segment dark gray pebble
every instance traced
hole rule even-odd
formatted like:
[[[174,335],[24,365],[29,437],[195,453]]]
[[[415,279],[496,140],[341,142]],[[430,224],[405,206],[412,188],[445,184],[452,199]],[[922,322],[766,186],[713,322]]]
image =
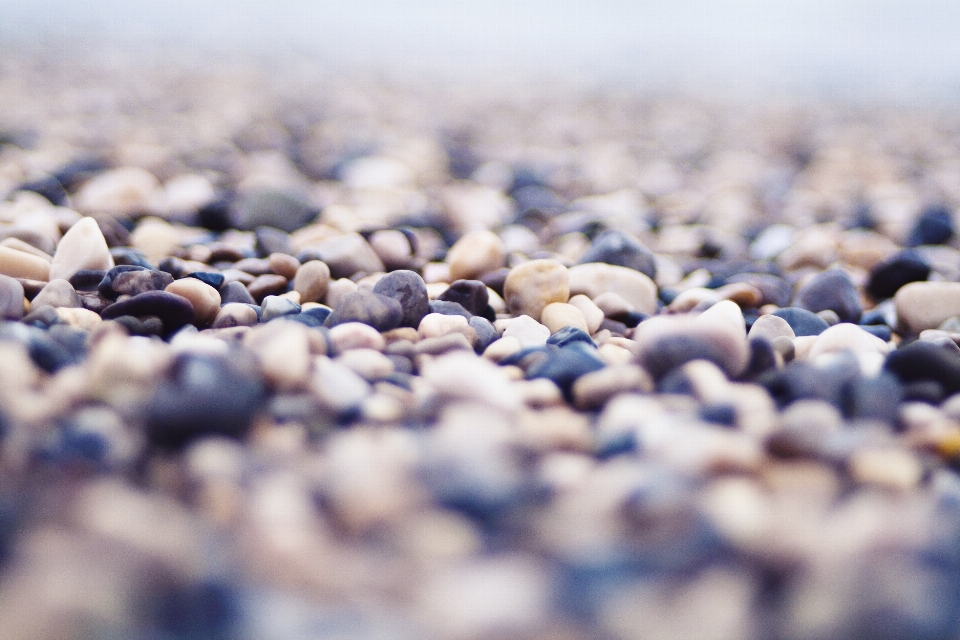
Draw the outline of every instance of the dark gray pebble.
[[[492,322],[495,318],[493,310],[489,305],[489,296],[486,285],[478,280],[459,280],[454,282],[437,298],[438,300],[458,303],[471,314],[484,317]]]
[[[596,346],[592,338],[583,330],[576,327],[568,326],[562,328],[550,336],[547,340],[547,344],[563,347],[575,342],[579,342],[595,348]]]
[[[143,269],[145,270],[131,271],[117,274],[110,285],[111,288],[116,295],[135,295],[149,291],[158,291],[163,290],[175,281],[171,275],[163,271]]]
[[[123,273],[135,271],[140,271],[147,270],[143,267],[134,265],[120,265],[114,267],[107,271],[101,281],[98,285],[97,290],[102,296],[109,298],[114,298],[118,297],[119,293],[113,289],[113,282],[116,277]],[[170,281],[172,282],[172,276]]]
[[[951,210],[947,205],[933,205],[923,210],[916,219],[909,235],[907,243],[910,246],[933,245],[946,244],[956,233]]]
[[[580,258],[578,264],[600,262],[625,267],[639,271],[652,278],[656,277],[656,268],[653,253],[638,240],[632,236],[622,231],[614,229],[608,229],[599,234]]]
[[[234,227],[245,230],[252,230],[262,226],[273,227],[289,233],[307,224],[319,213],[319,209],[297,193],[275,189],[262,189],[239,197],[230,208],[230,219]]]
[[[259,226],[254,230],[256,241],[256,248],[259,255],[265,257],[273,253],[281,253],[289,255],[293,255],[294,251],[291,243],[290,236],[282,230],[274,227],[266,226]]]
[[[957,393],[960,389],[960,356],[957,352],[929,342],[917,341],[888,354],[884,367],[899,378],[905,384],[926,380],[932,380],[938,382],[947,394]]]
[[[548,356],[525,371],[527,379],[544,378],[552,380],[562,391],[569,401],[573,383],[583,375],[603,368],[605,364],[596,353],[595,349],[587,346],[580,342],[574,342],[564,347],[553,350]]]
[[[898,406],[905,391],[896,376],[888,372],[884,372],[877,376],[861,378],[850,381],[844,391],[841,409],[846,418],[879,420],[892,425],[897,421],[898,413]]]
[[[104,319],[111,319],[126,315],[137,317],[148,316],[157,316],[163,324],[165,333],[171,333],[192,321],[194,313],[192,305],[188,299],[178,295],[163,291],[149,291],[115,303],[104,309],[101,315]]]
[[[470,312],[461,305],[455,302],[451,302],[439,300],[434,300],[429,302],[430,313],[435,313],[443,315],[458,315],[468,319],[468,320],[474,316]]]
[[[811,311],[815,313],[826,310],[832,310],[837,314],[842,322],[858,322],[862,313],[862,308],[858,291],[856,286],[848,274],[840,268],[827,270],[813,277],[797,294],[794,305]]]
[[[192,272],[185,275],[189,277],[197,279],[209,285],[218,290],[222,287],[225,279],[222,274],[214,272]]]
[[[138,250],[128,247],[115,247],[109,250],[116,265],[127,265],[138,266],[149,269],[157,268],[149,262],[143,253]]]
[[[343,296],[325,322],[325,326],[330,327],[349,322],[359,322],[370,325],[379,331],[385,331],[398,327],[403,317],[403,309],[400,302],[392,298],[369,291],[359,290]]]
[[[139,336],[162,336],[164,333],[164,327],[162,321],[156,316],[147,316],[137,317],[129,315],[122,315],[113,320],[126,329],[130,335]]]
[[[772,315],[778,316],[786,321],[793,330],[797,337],[806,336],[817,336],[831,326],[824,320],[809,310],[797,307],[786,307],[774,311]]]
[[[406,270],[398,270],[383,276],[375,285],[373,289],[374,293],[394,299],[400,303],[403,311],[400,326],[417,328],[424,316],[431,312],[426,286],[421,276],[417,272]]]
[[[247,304],[255,304],[256,302],[243,283],[237,281],[233,281],[226,284],[221,291],[221,304],[225,304],[233,302]]]
[[[99,285],[108,272],[104,270],[93,270],[83,269],[78,271],[70,277],[69,281],[76,291],[97,291]]]
[[[477,332],[478,340],[475,349],[477,353],[481,353],[491,344],[501,337],[491,322],[485,318],[479,316],[475,316],[468,319],[468,324]]]
[[[925,260],[920,252],[915,250],[906,250],[897,253],[876,265],[871,271],[865,291],[875,300],[881,300],[893,297],[902,286],[911,282],[927,280],[931,271],[931,265]]]

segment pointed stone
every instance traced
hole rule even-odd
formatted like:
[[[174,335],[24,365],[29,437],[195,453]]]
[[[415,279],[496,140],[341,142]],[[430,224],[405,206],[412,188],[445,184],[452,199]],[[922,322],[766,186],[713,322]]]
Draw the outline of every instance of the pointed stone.
[[[108,270],[115,265],[104,237],[97,223],[93,218],[85,217],[72,226],[63,237],[58,245],[49,269],[49,279],[68,279],[78,271],[82,269],[93,269]]]

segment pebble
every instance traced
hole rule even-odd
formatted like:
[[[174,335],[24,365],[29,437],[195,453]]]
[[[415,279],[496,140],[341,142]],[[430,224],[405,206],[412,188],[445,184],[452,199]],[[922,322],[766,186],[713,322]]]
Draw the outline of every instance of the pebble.
[[[278,295],[284,293],[288,287],[288,282],[286,278],[282,276],[274,274],[266,274],[257,277],[245,286],[248,293],[258,304],[264,298],[269,295]]]
[[[166,291],[149,291],[114,303],[105,308],[101,314],[103,319],[111,319],[127,316],[139,317],[154,316],[159,318],[166,333],[171,333],[192,321],[194,317],[194,309],[190,300],[182,296]]]
[[[605,317],[604,313],[589,297],[579,294],[571,297],[567,303],[578,308],[582,314],[587,327],[587,332],[592,335],[598,331]]]
[[[345,278],[350,277],[359,272],[370,274],[384,271],[385,267],[380,259],[363,237],[356,233],[349,233],[322,241],[302,251],[298,257],[303,263],[312,260],[320,260],[328,265],[332,278]]]
[[[653,381],[648,373],[638,366],[630,364],[622,364],[610,366],[587,373],[576,379],[571,388],[571,393],[574,405],[579,409],[586,411],[600,410],[611,399],[620,394],[633,393],[651,393],[654,389]]]
[[[145,269],[126,271],[118,273],[113,273],[116,267],[107,273],[104,279],[105,283],[109,279],[109,288],[114,298],[118,295],[135,295],[149,291],[165,289],[175,281],[170,274],[160,271]],[[101,290],[101,294],[108,295]]]
[[[293,289],[301,294],[301,302],[321,302],[325,297],[330,281],[330,269],[324,262],[317,260],[311,260],[299,266],[293,280]]]
[[[373,349],[382,352],[386,343],[381,333],[369,325],[357,322],[349,322],[331,327],[328,334],[334,353],[340,353],[352,349],[358,348]]]
[[[656,266],[653,254],[636,238],[625,232],[614,229],[608,229],[599,234],[591,243],[589,248],[578,259],[578,264],[597,263],[603,263],[620,266],[636,270],[646,275],[652,279],[656,277]]]
[[[565,327],[571,327],[579,329],[584,332],[588,332],[588,327],[581,311],[576,307],[570,304],[564,303],[551,303],[544,308],[541,317],[541,322],[554,334]]]
[[[657,313],[657,288],[655,283],[647,276],[637,271],[624,267],[599,263],[587,263],[569,268],[569,281],[570,293],[575,296],[581,294],[593,299],[605,292],[613,292],[618,294],[639,312],[651,315]]]
[[[103,321],[98,313],[83,308],[61,307],[57,309],[57,314],[62,322],[71,326],[86,331],[90,331]]]
[[[387,331],[400,325],[403,315],[403,308],[397,300],[371,291],[359,290],[343,296],[335,305],[332,312],[325,321],[325,326],[332,327],[340,324],[358,322],[366,324],[380,331]]]
[[[270,386],[279,391],[288,391],[306,388],[308,383],[311,369],[311,357],[308,334],[309,329],[298,323],[281,321],[264,325],[260,325],[245,335],[243,339],[244,346],[251,350],[257,356],[263,377]]]
[[[386,270],[390,271],[407,268],[413,266],[413,253],[409,238],[402,231],[391,229],[374,232],[368,240],[374,251],[385,265]]]
[[[509,321],[506,327],[501,334],[501,338],[515,338],[520,342],[521,348],[537,347],[545,345],[551,334],[550,329],[535,320],[529,316],[523,315]]]
[[[22,278],[47,282],[50,277],[51,264],[44,259],[31,254],[6,247],[0,246],[0,275],[16,278]]]
[[[567,302],[570,296],[568,269],[555,260],[532,260],[514,267],[510,272],[504,284],[504,298],[508,308],[513,315],[519,316],[526,315],[535,320],[539,319],[544,307],[553,302]]]
[[[935,329],[950,318],[960,316],[960,283],[950,282],[914,282],[905,285],[898,290],[894,297],[897,320],[905,331],[916,334],[928,329]]]
[[[677,367],[696,359],[703,359],[715,363],[731,377],[737,377],[744,371],[749,362],[749,349],[744,331],[743,337],[737,335],[737,328],[729,326],[713,326],[709,323],[691,317],[654,317],[638,326],[633,338],[639,345],[639,363],[658,380]]]
[[[8,320],[17,320],[23,317],[25,313],[25,299],[23,286],[14,278],[4,275],[0,275],[0,318]]]
[[[466,311],[473,315],[482,316],[491,321],[495,318],[492,308],[489,308],[489,296],[487,287],[483,282],[476,280],[456,280],[445,291],[438,296],[437,300],[460,304]]]
[[[49,267],[49,279],[68,279],[81,269],[93,269],[108,270],[114,266],[114,261],[103,235],[96,221],[92,218],[87,217],[81,219],[66,232],[58,244]]]
[[[469,326],[468,320],[464,317],[460,315],[448,315],[436,313],[432,313],[425,316],[418,325],[418,332],[421,338],[436,338]]]
[[[831,326],[824,320],[809,310],[797,307],[787,307],[774,311],[771,315],[778,317],[786,321],[797,337],[812,336],[818,335]]]
[[[249,304],[252,305],[257,303],[247,289],[242,283],[234,281],[226,284],[220,291],[222,304],[233,303]]]
[[[390,273],[379,279],[373,288],[373,292],[393,299],[400,303],[402,310],[400,326],[417,328],[425,316],[431,313],[430,304],[427,291],[427,287],[422,277],[414,271],[404,270],[399,270]]]
[[[212,328],[217,329],[241,326],[255,326],[260,321],[256,311],[248,304],[233,302],[226,302],[219,310],[212,324]]]
[[[945,244],[955,235],[956,231],[951,210],[945,205],[934,205],[923,210],[916,219],[907,240],[908,246],[933,245]]]
[[[748,338],[752,340],[760,338],[766,339],[772,342],[779,337],[785,337],[791,340],[796,337],[793,329],[788,322],[781,317],[773,314],[761,316],[753,323],[748,333]]]
[[[931,272],[931,266],[918,251],[906,250],[898,253],[877,264],[871,269],[868,281],[865,288],[866,293],[878,301],[893,297],[901,287],[912,282],[926,281]]]
[[[82,307],[80,298],[77,293],[67,280],[60,279],[54,279],[49,282],[34,298],[30,304],[34,307],[38,307],[46,305],[57,308],[58,307],[78,308]]]
[[[219,312],[221,301],[221,296],[217,290],[199,280],[191,278],[184,278],[173,282],[166,286],[164,291],[188,299],[193,308],[193,322],[201,326],[212,322]]]
[[[268,322],[280,318],[301,313],[301,306],[291,300],[282,297],[274,296],[268,296],[263,299],[261,306],[262,311],[261,316],[261,322]]]
[[[816,338],[807,355],[810,360],[821,355],[847,350],[859,353],[874,353],[884,355],[890,350],[886,342],[869,333],[856,325],[848,323],[840,323],[827,329]]]
[[[850,276],[844,271],[840,269],[830,269],[815,276],[805,285],[800,289],[794,301],[795,306],[809,310],[815,313],[826,310],[830,310],[836,313],[842,322],[858,322],[862,313],[862,308],[858,291]]]
[[[451,281],[476,279],[484,274],[492,272],[504,266],[506,258],[506,251],[503,241],[495,234],[489,231],[482,230],[467,232],[453,245],[447,253],[446,261],[450,270],[450,276]]]
[[[294,256],[282,253],[271,253],[268,257],[268,266],[271,272],[285,277],[289,280],[294,280],[301,265],[299,261]]]
[[[296,192],[269,188],[254,190],[241,196],[230,208],[230,222],[237,228],[251,230],[261,226],[272,227],[290,233],[300,228],[312,220],[319,213],[319,209]]]

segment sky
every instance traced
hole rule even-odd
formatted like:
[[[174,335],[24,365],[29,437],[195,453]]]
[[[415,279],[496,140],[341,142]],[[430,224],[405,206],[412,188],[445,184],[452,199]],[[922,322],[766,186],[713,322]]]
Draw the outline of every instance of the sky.
[[[203,50],[226,56],[293,51],[315,56],[329,64],[421,73],[566,75],[658,85],[746,87],[764,85],[841,88],[892,93],[960,93],[960,0],[273,0],[0,0],[0,44],[41,40],[50,50],[72,51],[117,46],[145,49],[172,44],[180,50]]]

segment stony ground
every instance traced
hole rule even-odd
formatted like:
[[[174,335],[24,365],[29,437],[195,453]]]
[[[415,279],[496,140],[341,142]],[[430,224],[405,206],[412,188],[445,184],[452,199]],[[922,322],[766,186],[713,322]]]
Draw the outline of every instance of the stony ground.
[[[87,65],[10,57],[0,67],[0,633],[9,639],[578,638],[731,639],[960,638],[960,249],[960,120],[954,112],[799,100],[745,104],[544,86],[415,85],[365,78],[319,77],[308,67],[287,67],[283,73],[176,66]]]

